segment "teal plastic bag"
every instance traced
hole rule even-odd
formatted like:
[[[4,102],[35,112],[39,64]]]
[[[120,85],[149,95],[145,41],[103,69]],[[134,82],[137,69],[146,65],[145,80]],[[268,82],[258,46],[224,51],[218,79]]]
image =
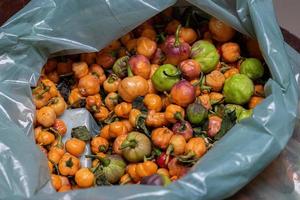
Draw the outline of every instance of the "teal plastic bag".
[[[252,0],[221,1],[203,0],[189,0],[188,2],[198,7],[202,10],[226,22],[242,33],[257,38],[272,75],[266,86],[266,92],[268,96],[254,111],[253,117],[238,124],[225,135],[192,169],[186,176],[167,187],[136,185],[96,187],[91,189],[77,190],[65,193],[56,193],[50,185],[46,159],[35,145],[33,138],[33,130],[34,106],[31,100],[31,93],[30,86],[35,84],[39,76],[40,71],[47,58],[54,55],[96,51],[101,49],[112,40],[118,38],[146,20],[166,8],[175,4],[175,0],[154,1],[148,0],[133,0],[129,2],[121,0],[106,1],[92,0],[65,1],[53,0],[32,0],[28,5],[15,15],[0,28],[0,154],[0,199],[154,199],[223,199],[234,194],[251,180],[269,164],[281,151],[285,146],[292,134],[296,119],[298,99],[297,83],[292,68],[299,67],[300,62],[291,62],[288,56],[291,52],[284,42],[276,21],[271,0],[258,1]],[[299,53],[291,55],[299,58]]]

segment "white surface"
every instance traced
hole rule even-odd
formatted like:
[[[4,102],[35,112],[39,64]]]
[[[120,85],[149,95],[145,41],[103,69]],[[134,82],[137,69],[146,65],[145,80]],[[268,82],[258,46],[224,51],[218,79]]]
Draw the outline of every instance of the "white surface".
[[[296,36],[300,38],[300,0],[273,0],[274,4],[274,7],[276,11],[278,22],[281,26]]]

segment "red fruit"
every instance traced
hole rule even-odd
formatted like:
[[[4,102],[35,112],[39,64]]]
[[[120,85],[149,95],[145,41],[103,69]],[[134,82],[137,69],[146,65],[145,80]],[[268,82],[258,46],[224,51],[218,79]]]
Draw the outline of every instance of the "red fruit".
[[[96,60],[97,64],[104,68],[105,69],[110,68],[114,63],[116,59],[113,54],[113,52],[108,52],[100,51],[97,55]]]
[[[177,82],[172,88],[170,93],[172,102],[182,107],[185,107],[194,102],[195,98],[195,90],[193,85],[189,82],[185,80],[180,80],[182,81]]]
[[[157,165],[161,168],[167,168],[168,162],[167,164],[166,158],[167,160],[167,154],[164,152],[163,151],[160,155],[160,156],[157,157],[156,160]],[[170,161],[172,159],[170,155],[169,158]]]
[[[181,26],[178,26],[175,36],[168,36],[165,41],[162,48],[163,51],[166,55],[168,63],[171,64],[176,65],[182,61],[188,59],[190,55],[191,49],[190,45],[182,40],[184,39],[179,38],[179,33]]]
[[[144,78],[145,79],[149,79],[150,74],[151,70],[151,66],[149,61],[148,58],[142,55],[135,55],[130,58],[128,62],[129,62],[130,67],[134,75],[138,75]]]
[[[208,127],[208,131],[207,133],[209,137],[213,137],[220,131],[222,122],[222,118],[212,115],[214,116],[210,116],[209,118]]]
[[[182,121],[175,123],[172,128],[173,133],[176,134],[182,135],[185,139],[187,142],[191,137],[192,139],[193,134],[193,130],[191,124],[187,121]]]
[[[154,64],[159,64],[159,65],[163,64],[163,63],[166,58],[164,54],[160,48],[157,48],[151,60],[151,63]]]
[[[179,68],[182,73],[183,77],[188,80],[191,80],[199,78],[201,72],[201,68],[199,63],[196,61],[192,59],[182,61],[179,65]]]

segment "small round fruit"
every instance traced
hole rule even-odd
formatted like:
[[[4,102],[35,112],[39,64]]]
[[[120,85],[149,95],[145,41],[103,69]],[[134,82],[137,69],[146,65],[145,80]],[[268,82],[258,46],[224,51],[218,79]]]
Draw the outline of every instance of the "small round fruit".
[[[224,85],[223,92],[225,98],[225,102],[230,103],[241,105],[247,103],[250,99],[254,92],[254,85],[251,79],[249,79],[247,75],[241,74],[237,74],[226,80]]]

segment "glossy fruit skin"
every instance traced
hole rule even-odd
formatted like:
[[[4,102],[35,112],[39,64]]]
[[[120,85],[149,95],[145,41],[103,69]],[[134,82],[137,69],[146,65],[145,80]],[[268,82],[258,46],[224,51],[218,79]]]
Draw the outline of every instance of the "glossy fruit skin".
[[[120,117],[124,118],[128,118],[131,110],[132,110],[132,104],[124,102],[121,103],[117,105],[116,106],[114,109],[115,114]]]
[[[95,154],[101,152],[106,152],[109,146],[109,142],[104,138],[99,136],[95,137],[93,137],[91,141],[91,151]]]
[[[153,128],[162,127],[168,125],[168,121],[166,120],[165,115],[163,112],[155,112],[154,110],[150,110],[147,115],[146,120],[146,125],[149,127],[155,127]]]
[[[144,158],[144,156],[149,156],[151,153],[151,142],[148,137],[141,133],[133,131],[134,132],[130,132],[127,137],[124,141],[121,146],[122,150],[122,154],[123,156],[127,161],[135,163],[138,162],[142,161]]]
[[[214,39],[220,42],[225,42],[230,40],[235,34],[235,30],[223,22],[213,17],[212,17],[209,22],[209,29],[212,35],[213,39]]]
[[[85,143],[85,142],[76,138],[72,138],[68,140],[67,140],[65,144],[66,151],[68,152],[74,156],[79,157],[84,152],[86,144]]]
[[[193,152],[194,153],[194,157],[196,158],[200,158],[201,157],[205,154],[207,150],[205,142],[201,137],[194,137],[196,138],[191,138],[187,143],[185,147],[185,153]]]
[[[137,164],[131,163],[128,165],[127,166],[126,170],[130,177],[134,182],[137,182],[141,180],[141,178],[142,177],[138,176],[136,168],[137,168]]]
[[[93,173],[87,168],[82,168],[78,170],[75,175],[75,181],[80,188],[87,188],[93,186],[94,182],[94,178],[95,178]]]
[[[170,35],[175,33],[178,26],[179,24],[180,26],[180,22],[179,21],[174,19],[175,20],[170,21],[167,25],[165,29],[165,32]]]
[[[169,129],[165,127],[161,127],[153,130],[151,136],[152,143],[156,146],[162,149],[166,149],[168,147],[170,140],[174,133]]]
[[[54,97],[49,100],[49,107],[50,107],[55,111],[56,115],[57,116],[58,116],[62,115],[67,108],[67,104],[66,103],[62,97],[58,96],[59,97]]]
[[[143,101],[146,107],[150,110],[154,110],[155,112],[159,112],[162,108],[162,101],[160,96],[156,94],[147,94],[144,99]]]
[[[225,80],[225,76],[220,71],[216,70],[213,71],[206,75],[206,85],[211,87],[212,89],[212,91],[218,92],[222,90]]]
[[[61,136],[65,135],[66,131],[67,133],[67,128],[65,123],[64,121],[60,119],[56,119],[53,125],[53,127]]]
[[[262,77],[264,73],[264,68],[260,60],[259,60],[255,58],[246,58],[242,63],[240,66],[240,73],[243,74],[247,75],[250,79],[254,80],[258,79]]]
[[[63,155],[63,156],[59,162],[58,167],[60,174],[66,176],[74,176],[77,171],[78,171],[80,167],[80,163],[79,159],[72,155],[68,153],[67,153]],[[72,162],[71,163],[69,166],[68,162]]]
[[[205,73],[208,73],[216,69],[216,67],[219,61],[220,57],[217,51],[217,50],[213,44],[207,41],[203,40],[199,40],[192,45],[191,52],[191,58],[195,60],[199,63],[201,67],[201,71]]]
[[[116,58],[111,54],[113,53],[107,52],[102,51],[98,53],[96,59],[96,63],[105,69],[107,69],[111,67],[115,61]]]
[[[48,153],[48,160],[49,160],[54,163],[57,164],[65,153],[65,150],[62,148],[56,147],[52,147]]]
[[[151,78],[153,84],[156,90],[157,90],[161,92],[166,91],[170,91],[174,84],[177,83],[180,79],[180,72],[174,65],[168,64],[164,64],[157,69]]]
[[[185,80],[180,80],[182,81],[177,82],[172,88],[170,93],[172,102],[182,107],[186,107],[187,106],[195,100],[195,90],[192,84],[189,82]]]
[[[161,49],[162,48],[157,48],[152,58],[151,57],[151,62],[152,64],[156,64],[160,65],[165,61],[166,57],[164,53]]]
[[[114,110],[115,107],[118,103],[118,98],[119,98],[117,93],[113,92],[108,94],[106,95],[108,96],[106,96],[104,101],[105,105],[110,111]]]
[[[123,79],[119,85],[118,89],[118,93],[122,98],[124,100],[129,103],[135,101],[133,100],[139,96],[144,96],[147,94],[149,87],[147,81],[143,77],[139,76],[133,76],[131,77],[127,77]]]
[[[144,79],[148,79],[150,75],[151,70],[151,66],[149,61],[148,58],[143,55],[135,55],[131,57],[130,58],[128,62],[134,75],[138,75],[144,78]]]
[[[83,77],[89,73],[89,71],[87,63],[83,62],[76,62],[78,63],[73,63],[72,66],[72,71],[74,72],[74,76],[79,79]]]
[[[199,78],[201,72],[201,68],[200,64],[196,61],[192,59],[187,59],[189,60],[185,60],[181,62],[180,61],[179,67],[180,71],[181,71],[184,78],[189,81],[194,79]]]
[[[73,88],[75,89],[72,89],[68,98],[68,104],[69,104],[73,107],[80,107],[80,100],[81,102],[84,98],[81,94],[78,88]]]
[[[179,119],[176,118],[176,115],[180,114],[180,117],[184,118],[185,114],[185,110],[181,107],[177,105],[173,104],[171,104],[167,106],[165,112],[165,117],[168,122],[172,123],[176,123]]]
[[[167,36],[167,37],[163,45],[162,50],[165,54],[167,58],[168,62],[166,62],[175,65],[176,65],[182,61],[188,59],[190,55],[191,49],[190,45],[180,38],[178,38],[178,44],[175,43],[177,43],[176,38],[175,36]]]
[[[242,74],[237,74],[226,80],[223,89],[223,93],[225,98],[225,102],[230,103],[241,105],[247,103],[250,99],[254,92],[254,85],[252,81],[246,75]]]
[[[95,112],[93,116],[94,116],[97,121],[102,121],[106,119],[107,119],[108,115],[109,117],[109,112],[107,108],[104,106],[100,106],[99,108],[99,112]]]
[[[156,159],[156,161],[157,165],[161,168],[167,168],[167,164],[169,163],[166,163],[167,161],[166,162],[167,158],[167,154],[164,152],[162,152]]]
[[[118,76],[114,74],[110,74],[108,78],[103,82],[103,86],[104,90],[108,93],[115,92],[118,90],[118,87],[121,81]]]
[[[206,118],[207,120],[208,114],[208,110],[199,102],[197,101],[191,104],[187,107],[187,117],[189,122],[193,124],[201,124],[203,123]]]
[[[222,118],[218,117],[219,116],[211,115],[213,116],[209,116],[208,126],[208,130],[207,132],[208,136],[213,138],[216,134],[220,131],[222,123]]]
[[[109,124],[109,134],[110,138],[115,138],[120,135],[127,134],[128,132],[127,128],[123,122],[121,121],[116,121]]]
[[[48,131],[43,130],[41,131],[40,131],[36,138],[36,142],[41,145],[48,145],[54,142],[55,138],[55,137],[52,133]]]
[[[127,173],[123,175],[120,179],[119,183],[120,185],[133,184],[133,183],[132,179],[128,173]]]
[[[113,150],[115,154],[122,155],[122,150],[120,149],[122,144],[127,137],[127,135],[125,134],[121,135],[120,135],[114,140],[113,145]]]
[[[101,86],[106,79],[106,76],[103,69],[100,65],[96,64],[92,64],[89,68],[90,72],[90,74],[97,76],[99,81],[99,83]]]
[[[240,48],[238,44],[237,43],[229,42],[228,43],[224,43],[221,47],[222,55],[223,60],[226,62],[236,62],[240,57]]]
[[[49,100],[50,100],[51,96],[52,95],[48,92],[46,92],[41,96],[39,96],[37,92],[37,94],[35,93],[31,94],[33,95],[33,101],[37,109],[39,109],[47,105]]]
[[[146,37],[140,36],[142,37],[138,38],[137,43],[137,53],[144,56],[148,58],[151,58],[154,53],[155,53],[157,46],[156,42],[155,42],[152,40]]]
[[[141,113],[141,111],[137,109],[135,109],[135,108],[131,110],[129,114],[129,120],[130,124],[134,127],[136,127],[136,122],[138,117]]]
[[[191,28],[185,27],[183,27],[180,29],[179,36],[180,37],[186,42],[189,44],[191,44],[196,41],[197,37],[197,34],[195,30]]]
[[[225,79],[227,79],[233,76],[234,75],[239,73],[239,69],[235,68],[230,68],[232,69],[227,70],[224,74]]]
[[[100,92],[100,86],[98,78],[94,75],[87,75],[83,77],[79,80],[78,86],[79,92],[80,90],[81,95],[86,96],[94,95]]]
[[[97,95],[92,95],[87,97],[86,100],[86,109],[87,109],[91,112],[95,112],[99,111],[100,107],[101,107],[102,101],[100,94],[95,94]]]
[[[56,113],[55,113],[54,109],[48,106],[45,106],[41,108],[42,109],[37,110],[36,116],[37,118],[37,122],[43,126],[45,127],[49,127],[53,125],[55,121],[56,117]]]
[[[51,174],[51,181],[52,185],[57,192],[62,186],[62,184],[61,180],[58,175],[54,174]]]
[[[172,130],[174,134],[182,135],[185,139],[187,141],[191,138],[193,137],[193,130],[191,124],[187,121],[179,121],[181,122],[177,122],[173,125]]]
[[[144,37],[145,37],[153,41],[156,41],[156,37],[157,33],[156,32],[152,27],[147,27],[149,28],[146,28],[142,31],[141,36]]]
[[[185,151],[186,140],[185,139],[182,135],[174,134],[171,138],[169,143],[169,147],[171,144],[172,152],[175,154],[173,155],[179,156],[177,155],[182,155]]]
[[[148,176],[155,174],[158,168],[158,167],[155,162],[150,161],[146,161],[142,163],[138,163],[136,167],[136,171],[138,176],[142,178]]]
[[[251,109],[247,110],[243,110],[238,117],[237,121],[239,122],[243,120],[244,119],[251,117],[253,113],[253,110]]]

